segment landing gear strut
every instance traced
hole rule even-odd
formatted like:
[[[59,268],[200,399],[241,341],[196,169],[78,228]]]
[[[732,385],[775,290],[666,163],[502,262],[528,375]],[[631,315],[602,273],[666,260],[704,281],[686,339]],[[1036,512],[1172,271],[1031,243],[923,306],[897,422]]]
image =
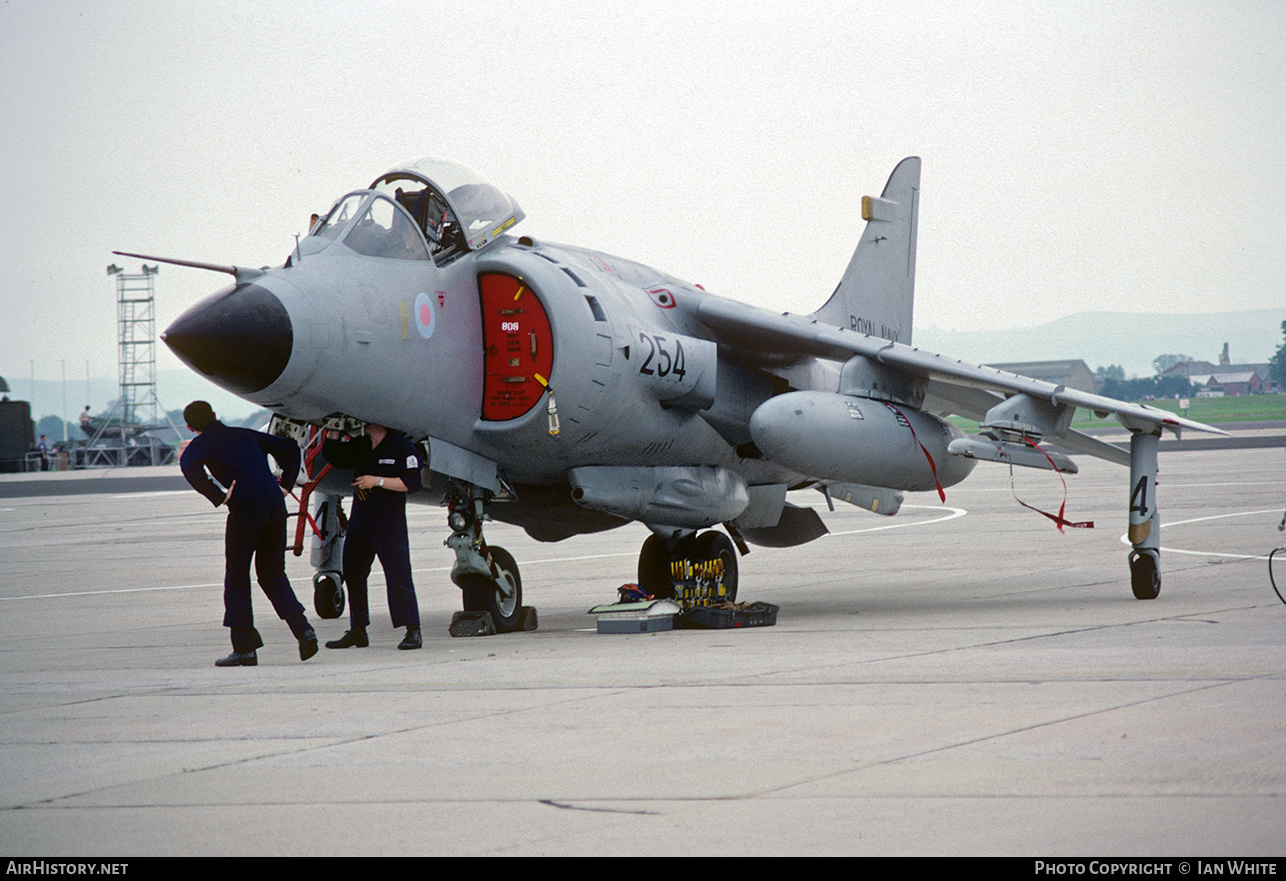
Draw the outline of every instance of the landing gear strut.
[[[722,601],[735,602],[738,583],[738,561],[736,548],[729,537],[716,530],[668,540],[654,534],[645,540],[640,553],[638,567],[638,584],[645,592],[657,598],[675,598],[686,604],[706,605]]]
[[[1130,451],[1131,488],[1128,537],[1133,547],[1129,557],[1132,590],[1135,597],[1143,600],[1154,599],[1160,594],[1159,547],[1159,516],[1155,498],[1157,470],[1157,455],[1160,427],[1149,430],[1132,430]]]
[[[339,496],[315,492],[318,502],[314,512],[316,531],[313,537],[311,553],[311,562],[315,570],[313,578],[315,611],[321,619],[335,619],[344,614],[346,599],[342,576],[342,557],[344,522]]]
[[[451,573],[451,580],[461,588],[463,609],[468,613],[485,613],[490,616],[492,626],[497,633],[536,629],[535,610],[522,605],[522,587],[518,567],[511,554],[501,547],[489,547],[483,539],[482,524],[486,518],[484,493],[471,485],[453,483],[448,499],[448,523],[453,533],[444,543],[456,552],[456,561]]]

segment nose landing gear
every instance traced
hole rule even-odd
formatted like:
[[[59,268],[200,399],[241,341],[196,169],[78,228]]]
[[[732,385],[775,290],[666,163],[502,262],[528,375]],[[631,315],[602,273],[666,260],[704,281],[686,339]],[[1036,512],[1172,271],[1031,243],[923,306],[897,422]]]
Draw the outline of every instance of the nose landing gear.
[[[522,606],[522,586],[518,567],[512,555],[503,548],[488,546],[483,538],[482,523],[486,519],[484,494],[473,486],[453,484],[448,500],[448,524],[453,532],[444,543],[456,552],[456,561],[451,572],[451,580],[461,588],[464,613],[490,617],[490,625],[469,632],[473,635],[480,635],[488,631],[498,633],[537,629],[536,609]]]

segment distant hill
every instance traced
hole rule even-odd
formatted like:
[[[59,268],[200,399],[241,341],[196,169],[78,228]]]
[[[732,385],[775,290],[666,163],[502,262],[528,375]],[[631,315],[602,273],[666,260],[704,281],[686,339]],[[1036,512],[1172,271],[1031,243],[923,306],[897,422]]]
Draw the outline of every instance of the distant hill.
[[[1268,362],[1282,342],[1281,324],[1286,318],[1286,307],[1253,311],[1165,315],[1106,312],[1083,312],[1034,327],[995,332],[962,332],[915,326],[913,345],[956,358],[979,363],[1073,359],[1083,359],[1091,369],[1116,364],[1123,366],[1127,376],[1154,376],[1152,360],[1161,354],[1174,353],[1217,363],[1225,341],[1229,344],[1232,364]]]

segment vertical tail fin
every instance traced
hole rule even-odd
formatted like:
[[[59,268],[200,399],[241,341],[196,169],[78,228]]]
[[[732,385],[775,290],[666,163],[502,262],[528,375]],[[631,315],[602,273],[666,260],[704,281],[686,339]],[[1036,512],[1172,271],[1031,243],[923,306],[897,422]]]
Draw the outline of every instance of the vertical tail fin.
[[[867,224],[845,273],[831,297],[812,317],[827,323],[906,344],[911,343],[918,211],[921,165],[920,157],[907,157],[895,167],[880,198],[863,197],[863,216]]]

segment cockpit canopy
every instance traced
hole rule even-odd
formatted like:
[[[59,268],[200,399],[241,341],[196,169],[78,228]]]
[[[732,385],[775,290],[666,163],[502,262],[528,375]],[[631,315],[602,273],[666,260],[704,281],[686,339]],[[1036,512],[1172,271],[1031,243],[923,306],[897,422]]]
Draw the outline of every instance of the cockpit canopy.
[[[340,199],[310,235],[333,241],[340,238],[348,248],[368,256],[423,260],[429,255],[441,267],[467,252],[480,249],[524,218],[523,212],[511,198],[464,165],[443,159],[425,158],[396,168],[379,177],[368,190],[351,193]]]
[[[478,250],[523,219],[524,215],[517,203],[497,188],[483,180],[475,171],[459,163],[430,157],[395,168],[376,180],[370,188],[389,196],[406,209],[423,231],[437,261],[443,263],[440,255],[455,255],[466,250]]]
[[[344,245],[358,253],[366,256],[402,259],[427,260],[429,255],[413,221],[389,199],[366,190],[349,194],[339,200],[323,222],[311,231],[310,235],[323,239],[335,240],[348,227],[348,231],[343,237]]]

